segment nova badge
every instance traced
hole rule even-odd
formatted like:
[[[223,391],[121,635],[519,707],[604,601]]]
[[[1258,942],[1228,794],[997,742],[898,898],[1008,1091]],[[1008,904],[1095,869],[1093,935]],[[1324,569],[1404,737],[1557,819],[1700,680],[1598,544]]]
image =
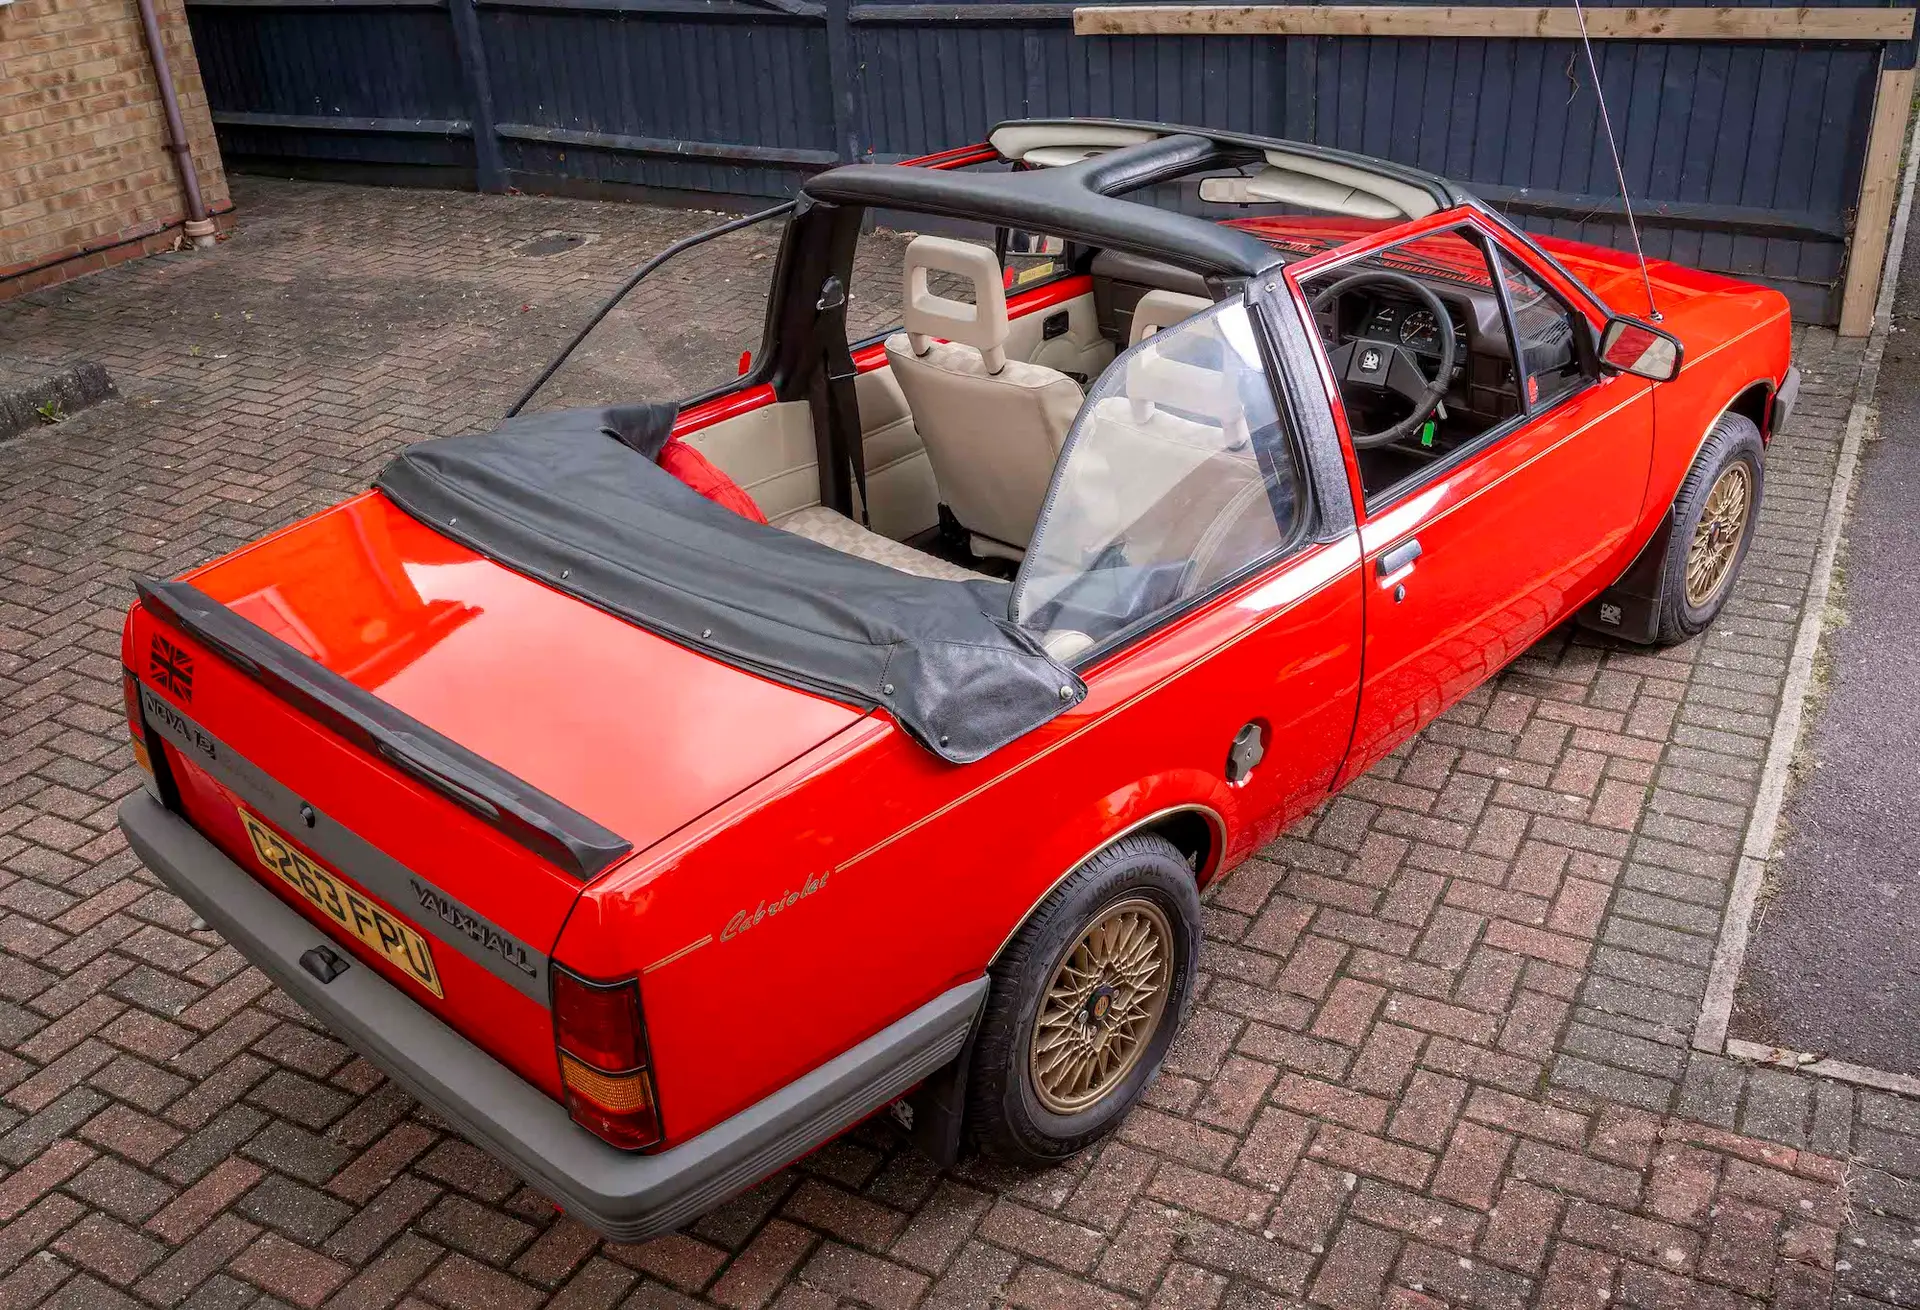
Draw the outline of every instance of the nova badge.
[[[218,759],[218,750],[212,738],[145,684],[139,686],[141,706],[148,723],[160,729],[180,745],[193,747],[210,761]]]
[[[1370,348],[1363,351],[1359,363],[1360,369],[1365,372],[1375,372],[1380,368],[1382,360],[1381,352],[1376,349]]]
[[[151,677],[161,686],[182,700],[191,702],[195,661],[190,653],[172,643],[165,637],[156,633],[151,641],[149,671]]]

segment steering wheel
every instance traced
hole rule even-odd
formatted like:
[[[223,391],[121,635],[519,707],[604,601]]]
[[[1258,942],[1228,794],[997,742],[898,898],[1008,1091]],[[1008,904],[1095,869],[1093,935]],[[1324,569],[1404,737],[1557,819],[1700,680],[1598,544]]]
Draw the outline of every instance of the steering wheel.
[[[1355,449],[1369,449],[1388,445],[1413,433],[1437,410],[1445,397],[1455,364],[1456,346],[1452,320],[1441,300],[1426,285],[1412,277],[1395,272],[1372,270],[1349,275],[1324,288],[1312,298],[1311,307],[1316,313],[1351,290],[1364,285],[1386,285],[1415,297],[1431,312],[1438,327],[1441,355],[1435,379],[1429,381],[1413,353],[1399,343],[1356,337],[1330,353],[1331,367],[1342,388],[1352,385],[1401,396],[1414,406],[1410,416],[1383,430],[1366,434],[1350,426],[1350,438]]]

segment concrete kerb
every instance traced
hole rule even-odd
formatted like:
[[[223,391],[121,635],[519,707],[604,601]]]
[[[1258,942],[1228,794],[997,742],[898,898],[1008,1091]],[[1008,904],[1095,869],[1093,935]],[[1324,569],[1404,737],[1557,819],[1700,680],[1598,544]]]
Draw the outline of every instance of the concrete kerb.
[[[114,396],[115,386],[103,365],[86,359],[63,367],[14,364],[0,358],[0,441],[32,431],[46,423],[60,422],[87,407]]]
[[[1731,1058],[1761,1063],[1870,1088],[1920,1098],[1920,1077],[1895,1073],[1782,1047],[1770,1046],[1730,1037],[1725,1042],[1724,1054]]]
[[[1781,1048],[1727,1038],[1731,1009],[1765,873],[1771,860],[1813,679],[1815,658],[1823,636],[1837,554],[1863,441],[1875,418],[1873,398],[1891,322],[1893,301],[1920,168],[1920,120],[1916,120],[1907,144],[1907,163],[1891,239],[1893,244],[1878,291],[1874,321],[1846,423],[1810,583],[1760,781],[1758,796],[1746,831],[1730,900],[1723,920],[1692,1045],[1697,1050],[1774,1065],[1873,1088],[1920,1096],[1920,1079]]]

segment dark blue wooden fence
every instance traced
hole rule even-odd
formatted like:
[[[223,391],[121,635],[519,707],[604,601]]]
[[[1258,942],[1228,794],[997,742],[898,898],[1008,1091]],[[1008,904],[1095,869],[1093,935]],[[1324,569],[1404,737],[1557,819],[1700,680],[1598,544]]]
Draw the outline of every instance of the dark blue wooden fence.
[[[1535,39],[1155,36],[1082,38],[1071,30],[1072,4],[944,4],[793,0],[187,0],[191,24],[223,151],[231,167],[583,194],[647,194],[721,204],[790,193],[810,172],[846,159],[894,160],[977,140],[1000,118],[1079,114],[1193,123],[1292,137],[1407,161],[1460,179],[1534,229],[1614,244],[1622,239],[1616,186],[1600,133],[1589,75],[1576,43]],[[1650,252],[1768,282],[1789,293],[1801,318],[1833,322],[1880,66],[1909,56],[1874,43],[1602,41],[1595,48]]]

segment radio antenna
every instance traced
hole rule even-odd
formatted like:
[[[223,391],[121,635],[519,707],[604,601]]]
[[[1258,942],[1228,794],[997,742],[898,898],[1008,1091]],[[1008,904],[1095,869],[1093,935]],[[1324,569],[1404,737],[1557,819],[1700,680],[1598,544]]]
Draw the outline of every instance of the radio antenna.
[[[1641,274],[1651,320],[1658,323],[1663,318],[1655,301],[1647,264],[1629,194],[1620,153],[1613,132],[1581,0],[1573,0],[1583,45],[1603,128],[1616,174],[1625,211],[1626,220],[1632,239]]]

